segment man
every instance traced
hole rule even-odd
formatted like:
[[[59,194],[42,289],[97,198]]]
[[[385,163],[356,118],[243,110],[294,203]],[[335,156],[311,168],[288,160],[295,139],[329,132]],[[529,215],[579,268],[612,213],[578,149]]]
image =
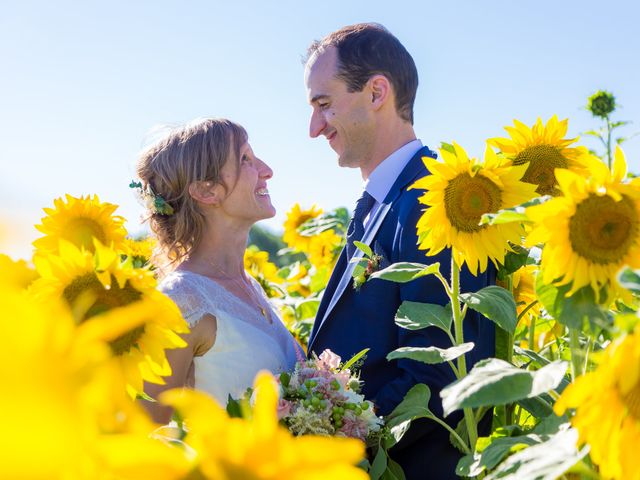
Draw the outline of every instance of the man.
[[[305,81],[309,102],[313,109],[310,124],[310,137],[324,136],[337,154],[339,166],[361,169],[366,191],[356,205],[348,233],[348,243],[339,258],[321,303],[310,339],[309,351],[318,354],[327,348],[347,359],[364,348],[370,348],[360,375],[364,383],[363,393],[376,404],[379,414],[387,415],[400,403],[408,390],[417,383],[427,383],[432,393],[429,406],[435,414],[442,416],[441,389],[456,380],[448,364],[428,365],[409,360],[386,361],[387,354],[400,347],[413,346],[451,347],[448,335],[436,328],[413,331],[400,328],[393,321],[401,302],[408,300],[445,305],[449,300],[438,280],[432,275],[404,284],[372,279],[356,290],[351,279],[354,264],[348,261],[361,254],[352,246],[353,240],[361,240],[383,257],[384,264],[408,261],[426,263],[440,262],[443,275],[449,275],[452,254],[448,250],[428,259],[417,247],[416,224],[423,211],[417,199],[423,192],[406,188],[428,173],[421,157],[437,155],[417,140],[413,127],[413,108],[418,82],[417,72],[413,59],[400,42],[382,26],[375,24],[359,24],[342,28],[310,46],[305,71]],[[390,454],[403,467],[407,478],[457,478],[453,470],[461,455],[450,443],[448,431],[433,421],[421,420],[416,422]],[[494,354],[494,330],[490,321],[468,312],[465,322],[465,341],[474,341],[475,349],[467,355],[468,365]],[[495,272],[491,270],[475,278],[464,269],[461,276],[463,291],[475,291],[494,282]],[[461,412],[448,416],[446,421],[455,428],[462,417]]]

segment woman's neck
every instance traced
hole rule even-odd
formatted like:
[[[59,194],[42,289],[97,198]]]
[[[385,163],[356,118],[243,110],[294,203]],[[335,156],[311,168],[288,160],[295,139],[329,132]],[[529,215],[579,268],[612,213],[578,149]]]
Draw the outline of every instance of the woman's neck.
[[[202,274],[213,277],[243,278],[244,274],[244,256],[250,227],[245,226],[213,224],[213,222],[207,222],[200,242],[192,251],[180,267]]]

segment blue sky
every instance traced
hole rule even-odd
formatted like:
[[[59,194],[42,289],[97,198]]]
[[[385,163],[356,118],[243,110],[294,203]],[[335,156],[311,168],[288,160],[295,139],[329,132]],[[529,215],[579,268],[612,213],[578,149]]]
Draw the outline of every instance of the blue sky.
[[[127,186],[133,175],[136,155],[155,125],[182,123],[201,116],[225,116],[246,126],[255,153],[270,164],[275,173],[269,187],[278,215],[264,224],[277,230],[294,201],[306,206],[315,203],[327,209],[354,203],[362,183],[358,171],[338,168],[335,155],[324,139],[308,138],[310,108],[306,102],[301,59],[309,43],[346,24],[367,21],[381,22],[403,42],[415,59],[421,80],[415,107],[416,131],[424,143],[434,148],[442,141],[457,141],[475,156],[483,155],[485,138],[504,135],[503,127],[516,118],[528,124],[554,114],[569,119],[569,134],[574,137],[598,124],[584,108],[588,96],[600,87],[613,91],[622,107],[615,118],[635,121],[620,133],[627,136],[640,129],[640,36],[636,27],[640,12],[636,1],[440,1],[402,2],[329,0],[322,2],[210,1],[12,2],[4,5],[0,20],[0,57],[4,66],[0,81],[0,221],[9,225],[11,234],[2,249],[15,257],[29,255],[28,243],[38,235],[33,226],[53,199],[67,193],[77,195],[95,193],[103,200],[118,204],[131,232],[138,232],[142,209]],[[640,173],[640,136],[624,145],[631,170]],[[592,147],[596,145],[584,137],[580,143]]]

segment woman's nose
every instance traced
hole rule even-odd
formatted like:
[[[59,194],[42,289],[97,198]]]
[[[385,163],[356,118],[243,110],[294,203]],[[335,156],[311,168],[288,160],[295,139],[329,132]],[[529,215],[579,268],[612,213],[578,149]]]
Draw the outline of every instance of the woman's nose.
[[[260,172],[259,174],[261,178],[268,179],[272,178],[273,174],[271,167],[261,160],[259,160],[260,164]]]

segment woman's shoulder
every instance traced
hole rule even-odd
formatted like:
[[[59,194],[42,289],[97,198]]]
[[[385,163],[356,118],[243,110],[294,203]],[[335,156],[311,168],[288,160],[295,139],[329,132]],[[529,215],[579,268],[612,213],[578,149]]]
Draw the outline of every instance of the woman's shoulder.
[[[184,270],[173,270],[159,279],[158,288],[164,293],[169,294],[176,291],[195,288],[195,280],[194,276],[191,272]]]
[[[179,308],[186,321],[192,328],[207,313],[211,314],[215,316],[214,308],[212,308],[210,296],[206,294],[203,288],[203,280],[200,275],[184,270],[174,270],[162,278],[158,285],[158,289],[174,301]]]

